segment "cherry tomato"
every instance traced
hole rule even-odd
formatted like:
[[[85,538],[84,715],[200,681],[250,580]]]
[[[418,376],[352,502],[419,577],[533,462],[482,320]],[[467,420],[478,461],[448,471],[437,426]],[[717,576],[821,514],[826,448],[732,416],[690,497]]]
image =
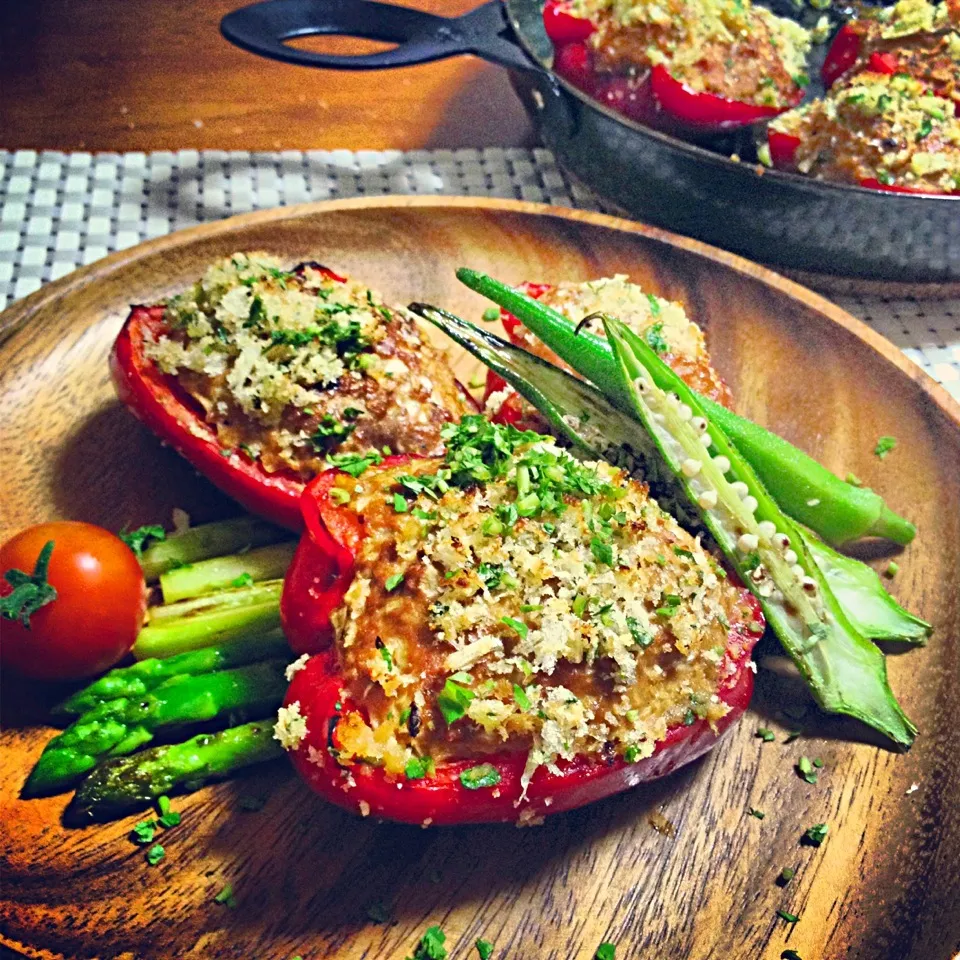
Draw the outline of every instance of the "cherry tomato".
[[[0,620],[0,663],[34,679],[67,680],[84,678],[103,671],[117,663],[132,647],[145,616],[147,593],[140,565],[132,550],[111,532],[87,523],[66,521],[40,524],[21,531],[0,548],[0,597],[7,597],[14,589],[5,576],[12,568],[32,576],[44,546],[52,541],[46,581],[56,590],[56,598],[30,613],[28,626],[6,616]]]

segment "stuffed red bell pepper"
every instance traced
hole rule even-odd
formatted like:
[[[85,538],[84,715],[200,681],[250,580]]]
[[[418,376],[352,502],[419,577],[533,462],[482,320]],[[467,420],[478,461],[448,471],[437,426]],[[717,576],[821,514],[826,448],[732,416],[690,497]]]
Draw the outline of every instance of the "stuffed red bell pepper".
[[[825,180],[892,192],[941,195],[960,194],[960,121],[955,100],[935,95],[924,82],[903,73],[878,72],[867,70],[831,87],[823,98],[777,118],[768,129],[769,158],[775,167]]]
[[[215,263],[195,286],[159,306],[134,306],[112,350],[111,369],[120,398],[154,432],[184,456],[205,476],[251,511],[295,530],[302,526],[298,499],[306,482],[341,456],[372,448],[431,455],[441,451],[440,427],[476,407],[455,379],[444,355],[431,346],[410,314],[390,308],[371,290],[310,261],[288,271],[271,255],[239,253]]]
[[[607,463],[580,463],[543,436],[469,416],[444,429],[445,457],[361,459],[314,479],[302,497],[306,529],[285,584],[282,606],[285,630],[300,658],[276,727],[298,771],[318,794],[352,811],[423,825],[507,820],[525,822],[583,805],[671,771],[704,753],[745,710],[752,690],[751,651],[764,625],[753,596],[730,580],[704,546],[648,497],[646,487]]]
[[[960,0],[944,0],[938,4],[925,0],[901,0],[891,7],[862,7],[854,19],[845,24],[836,34],[825,58],[821,73],[825,86],[829,87],[841,78],[867,71],[886,74],[907,73],[922,81],[936,94],[955,100],[960,99]]]
[[[790,19],[780,18],[748,0],[671,0],[611,4],[608,0],[547,0],[543,13],[545,30],[555,49],[554,72],[595,99],[637,122],[682,135],[711,134],[764,121],[799,103],[807,83],[806,58],[811,42],[810,34]]]
[[[728,387],[711,362],[702,330],[688,318],[681,304],[646,292],[623,275],[580,283],[563,282],[559,284],[525,283],[520,286],[524,293],[547,304],[575,321],[594,313],[603,312],[616,316],[646,339],[668,365],[692,388],[722,405],[731,406],[732,398]],[[545,429],[544,422],[535,409],[527,403],[496,374],[488,372],[484,400],[487,413],[497,421],[529,426],[534,429]],[[564,369],[571,369],[511,314],[501,310],[500,318],[510,341]]]

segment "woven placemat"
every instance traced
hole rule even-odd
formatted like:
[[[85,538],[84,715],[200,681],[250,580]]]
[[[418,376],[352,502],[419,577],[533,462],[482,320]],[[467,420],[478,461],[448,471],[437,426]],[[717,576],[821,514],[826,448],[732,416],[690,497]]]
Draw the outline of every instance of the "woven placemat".
[[[350,196],[397,194],[469,195],[509,197],[570,207],[604,210],[604,205],[584,187],[565,176],[548,150],[491,148],[482,150],[386,151],[290,151],[263,153],[188,150],[173,152],[102,154],[19,151],[0,151],[0,308],[78,267],[135,244],[186,227],[257,209]],[[960,298],[924,299],[856,293],[833,294],[830,299],[886,336],[960,400]]]

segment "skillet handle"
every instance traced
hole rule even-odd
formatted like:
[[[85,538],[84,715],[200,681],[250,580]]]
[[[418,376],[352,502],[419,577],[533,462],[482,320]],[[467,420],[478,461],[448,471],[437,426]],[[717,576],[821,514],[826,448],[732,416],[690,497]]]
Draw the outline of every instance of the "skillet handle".
[[[293,64],[321,68],[360,70],[390,68],[425,63],[461,54],[473,54],[503,66],[525,70],[539,69],[511,38],[511,30],[499,0],[492,0],[459,17],[448,18],[405,7],[368,0],[266,0],[229,13],[221,21],[221,32],[227,40],[252,53]],[[363,55],[334,55],[309,52],[286,45],[285,40],[309,35],[342,35],[398,43],[395,49]]]

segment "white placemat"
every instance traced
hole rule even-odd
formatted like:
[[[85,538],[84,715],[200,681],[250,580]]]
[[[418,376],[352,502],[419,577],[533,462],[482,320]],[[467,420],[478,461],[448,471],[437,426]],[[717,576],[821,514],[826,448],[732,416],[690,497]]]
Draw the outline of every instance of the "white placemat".
[[[492,148],[480,150],[388,151],[288,151],[267,153],[196,151],[112,154],[0,151],[0,308],[84,264],[147,239],[193,225],[257,209],[349,196],[396,194],[472,195],[507,197],[589,209],[604,208],[592,194],[566,178],[548,151]],[[860,296],[834,296],[836,303],[881,332],[960,400],[960,299],[934,301]]]

